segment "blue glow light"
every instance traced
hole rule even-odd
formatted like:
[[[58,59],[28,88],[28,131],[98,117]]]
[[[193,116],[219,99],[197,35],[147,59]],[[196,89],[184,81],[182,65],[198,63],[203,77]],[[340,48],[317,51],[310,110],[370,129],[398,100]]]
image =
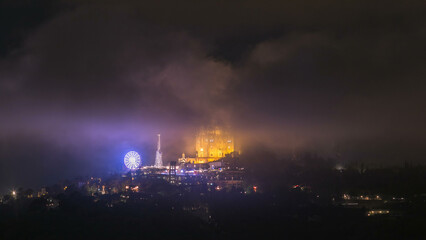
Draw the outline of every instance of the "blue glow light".
[[[135,151],[131,151],[127,153],[124,158],[124,163],[127,168],[131,170],[134,170],[138,168],[141,164],[141,159],[140,155],[136,152]]]

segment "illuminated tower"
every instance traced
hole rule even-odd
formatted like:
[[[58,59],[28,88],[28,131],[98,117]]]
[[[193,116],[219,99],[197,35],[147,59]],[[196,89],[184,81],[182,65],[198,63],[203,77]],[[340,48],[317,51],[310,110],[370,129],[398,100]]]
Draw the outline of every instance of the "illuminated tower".
[[[163,166],[162,157],[161,147],[160,134],[158,134],[158,142],[156,154],[155,162],[154,166],[157,167],[161,167]]]

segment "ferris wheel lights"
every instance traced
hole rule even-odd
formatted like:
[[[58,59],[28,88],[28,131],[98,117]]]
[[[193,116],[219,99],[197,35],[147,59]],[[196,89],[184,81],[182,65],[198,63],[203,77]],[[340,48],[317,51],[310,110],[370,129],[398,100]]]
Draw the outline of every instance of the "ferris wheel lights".
[[[127,153],[124,158],[124,163],[127,168],[131,170],[134,170],[140,167],[141,163],[141,159],[140,155],[136,152],[135,151],[131,151]]]

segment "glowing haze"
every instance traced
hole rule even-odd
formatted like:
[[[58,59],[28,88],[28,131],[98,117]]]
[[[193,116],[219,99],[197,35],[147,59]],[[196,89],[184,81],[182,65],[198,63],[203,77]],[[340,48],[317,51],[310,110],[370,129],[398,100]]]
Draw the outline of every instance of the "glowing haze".
[[[6,1],[1,9],[11,20],[0,24],[5,33],[0,40],[0,190],[5,191],[11,186],[30,186],[48,183],[69,177],[122,171],[123,157],[130,150],[138,151],[146,164],[154,164],[157,134],[161,133],[164,164],[177,159],[182,152],[192,153],[194,133],[201,125],[216,124],[229,126],[234,130],[244,153],[257,148],[265,148],[279,156],[304,150],[340,156],[345,162],[357,159],[383,164],[396,163],[404,159],[425,162],[426,113],[425,54],[426,30],[421,1],[401,6],[384,2],[376,6],[368,1],[358,1],[352,4],[335,1],[311,1],[308,5],[278,1],[263,5],[257,1],[237,1],[227,4],[214,1],[191,1],[177,4],[173,1],[143,4],[131,0],[117,4],[107,1],[33,1],[29,7]]]

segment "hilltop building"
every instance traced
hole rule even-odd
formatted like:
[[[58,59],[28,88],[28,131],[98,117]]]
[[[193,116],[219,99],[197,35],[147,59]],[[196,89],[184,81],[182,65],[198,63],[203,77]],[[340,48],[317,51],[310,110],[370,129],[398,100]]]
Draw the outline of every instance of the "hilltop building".
[[[199,164],[213,162],[218,160],[236,151],[235,148],[235,140],[233,136],[230,132],[218,127],[214,127],[210,128],[203,128],[198,131],[196,135],[195,142],[195,148],[196,152],[195,157],[186,157],[185,153],[183,153],[181,158],[179,158],[179,163],[190,163]]]

